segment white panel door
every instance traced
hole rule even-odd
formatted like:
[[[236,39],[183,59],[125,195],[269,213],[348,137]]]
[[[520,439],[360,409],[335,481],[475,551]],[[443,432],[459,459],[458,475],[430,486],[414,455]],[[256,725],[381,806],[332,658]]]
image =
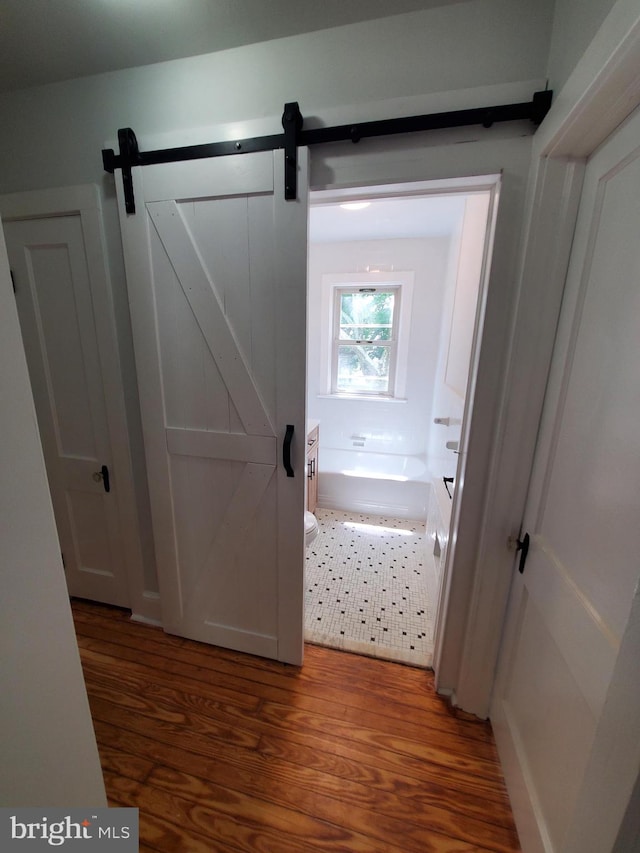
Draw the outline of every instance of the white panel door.
[[[25,346],[68,587],[71,595],[122,606],[130,606],[117,503],[118,482],[113,469],[95,313],[80,214],[5,222],[4,227],[23,339]],[[103,477],[103,465],[109,473]]]
[[[284,201],[283,151],[276,151],[134,169],[135,214],[125,214],[119,172],[116,178],[135,348],[164,629],[169,633],[293,663],[302,663],[303,635],[305,353],[307,186],[307,153],[301,150],[298,201]],[[288,478],[282,465],[283,443],[287,424],[295,426],[291,452],[294,476]]]
[[[587,170],[523,529],[531,535],[531,547],[523,575],[515,572],[507,627],[492,709],[492,718],[524,851],[564,851],[576,829],[573,815],[580,797],[584,813],[584,782],[591,753],[602,750],[603,714],[617,713],[610,690],[619,649],[628,625],[633,594],[640,575],[637,541],[640,498],[640,115],[634,116],[589,160]],[[593,806],[605,796],[595,780]]]

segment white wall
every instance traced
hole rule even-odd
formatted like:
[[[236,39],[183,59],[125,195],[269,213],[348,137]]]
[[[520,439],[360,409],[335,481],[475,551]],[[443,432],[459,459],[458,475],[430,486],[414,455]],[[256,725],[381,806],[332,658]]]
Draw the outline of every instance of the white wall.
[[[320,447],[353,450],[352,435],[366,435],[366,444],[358,450],[413,455],[426,454],[439,343],[441,316],[447,273],[449,237],[422,238],[309,244],[308,416],[320,420]],[[386,270],[415,271],[410,321],[408,363],[404,401],[373,401],[327,397],[322,375],[321,350],[321,331],[328,335],[330,305],[322,302],[322,275],[328,273],[363,273],[369,265]]]
[[[0,682],[3,688],[0,703],[0,803],[4,806],[106,806],[104,787],[74,632],[30,385],[6,256],[4,238],[0,228],[0,434],[0,585],[1,591],[0,630]]]
[[[485,240],[490,196],[488,192],[467,197],[459,229],[452,237],[448,265],[448,279],[442,315],[439,355],[434,384],[433,417],[430,427],[428,460],[432,478],[455,476],[458,460],[456,452],[445,445],[450,442],[460,443],[462,423],[465,409],[468,376],[471,361],[479,294],[485,251]],[[435,424],[435,418],[446,420],[447,424]]]

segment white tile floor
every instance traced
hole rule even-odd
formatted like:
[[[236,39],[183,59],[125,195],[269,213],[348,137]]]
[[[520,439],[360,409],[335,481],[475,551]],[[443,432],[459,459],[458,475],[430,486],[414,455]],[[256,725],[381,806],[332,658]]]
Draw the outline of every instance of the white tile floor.
[[[432,557],[427,553],[424,522],[318,509],[319,535],[307,550],[305,581],[305,639],[309,642],[424,667],[432,665],[435,605],[429,599],[430,581],[429,572],[433,574]]]

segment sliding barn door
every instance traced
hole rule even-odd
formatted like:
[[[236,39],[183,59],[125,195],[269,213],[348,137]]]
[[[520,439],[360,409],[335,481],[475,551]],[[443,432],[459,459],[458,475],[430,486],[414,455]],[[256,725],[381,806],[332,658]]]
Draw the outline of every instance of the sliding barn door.
[[[303,623],[307,160],[306,151],[300,151],[298,201],[284,201],[283,152],[275,151],[133,169],[136,213],[125,213],[120,172],[116,174],[136,360],[164,628],[168,633],[293,663],[302,663]],[[284,469],[286,426],[294,427],[290,448],[293,478]]]

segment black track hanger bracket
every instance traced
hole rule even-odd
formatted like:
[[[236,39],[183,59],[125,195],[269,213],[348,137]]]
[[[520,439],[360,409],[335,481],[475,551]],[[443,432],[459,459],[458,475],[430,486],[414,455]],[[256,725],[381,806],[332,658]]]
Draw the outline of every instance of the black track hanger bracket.
[[[135,215],[135,201],[132,176],[132,167],[142,165],[137,139],[134,132],[131,128],[122,128],[118,130],[119,155],[117,159],[112,149],[102,150],[103,164],[105,171],[113,173],[116,168],[121,168],[122,172],[123,189],[126,213]]]
[[[551,107],[553,94],[553,90],[542,90],[534,93],[531,105],[531,110],[530,121],[537,127],[541,124]]]
[[[291,102],[285,104],[282,120],[284,131],[284,184],[285,200],[295,200],[297,196],[297,180],[299,135],[303,125],[303,118],[297,102]]]

